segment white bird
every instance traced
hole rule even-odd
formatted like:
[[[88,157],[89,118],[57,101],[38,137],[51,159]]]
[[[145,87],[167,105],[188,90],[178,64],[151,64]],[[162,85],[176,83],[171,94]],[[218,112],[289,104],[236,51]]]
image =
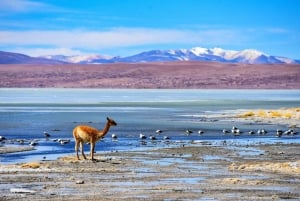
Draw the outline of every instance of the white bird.
[[[151,135],[149,137],[150,140],[156,140],[156,137]]]
[[[155,132],[159,134],[163,132],[163,131],[159,129],[155,131]]]
[[[190,130],[187,130],[185,131],[188,136],[190,134],[194,132]]]
[[[70,142],[70,140],[60,140],[60,144],[63,145],[64,145]]]
[[[249,133],[249,135],[254,135],[256,133],[252,130],[250,130]]]
[[[276,135],[277,137],[281,137],[283,133],[283,131],[278,129],[277,128]]]
[[[50,137],[51,136],[48,132],[44,131],[44,136],[46,137]]]
[[[235,131],[234,129],[233,135],[235,136],[239,136],[242,132],[238,129],[236,129]]]
[[[29,145],[31,146],[35,146],[39,144],[38,143],[37,141],[31,141]]]
[[[203,130],[199,130],[198,133],[200,135],[204,133],[204,131]]]
[[[117,139],[118,138],[116,134],[112,134],[111,138],[112,136],[112,139]]]
[[[224,129],[221,131],[225,134],[231,133],[230,132],[230,131],[226,129]]]
[[[259,129],[257,132],[258,135],[262,135],[262,131]]]
[[[7,139],[3,136],[0,136],[0,142],[5,140]]]
[[[233,126],[231,130],[232,135],[233,134],[237,134],[236,133],[238,129],[237,127]]]
[[[144,134],[140,133],[140,139],[146,139],[147,138]]]
[[[263,135],[267,134],[267,131],[264,129],[262,129],[261,132]]]
[[[168,136],[164,136],[164,140],[169,140],[171,138]]]

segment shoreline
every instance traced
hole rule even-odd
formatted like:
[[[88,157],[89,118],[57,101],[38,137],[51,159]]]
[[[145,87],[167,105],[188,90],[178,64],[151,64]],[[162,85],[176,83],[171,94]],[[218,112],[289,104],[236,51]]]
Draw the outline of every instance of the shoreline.
[[[13,145],[9,144],[7,145],[5,144],[0,146],[0,154],[16,153],[21,152],[30,151],[34,150],[34,147],[19,145]]]
[[[118,199],[133,200],[192,199],[205,200],[209,199],[226,200],[296,200],[300,198],[300,193],[298,188],[300,181],[300,155],[298,151],[300,147],[299,143],[295,144],[281,145],[283,144],[238,146],[232,149],[231,145],[213,146],[200,144],[187,144],[172,148],[162,148],[145,151],[132,151],[101,153],[95,155],[97,161],[83,160],[77,161],[74,154],[65,156],[53,161],[46,161],[23,163],[11,165],[0,165],[0,190],[4,193],[3,200],[79,200],[83,199],[90,200],[114,200]],[[12,192],[18,189],[19,193]],[[32,193],[23,193],[27,191]]]

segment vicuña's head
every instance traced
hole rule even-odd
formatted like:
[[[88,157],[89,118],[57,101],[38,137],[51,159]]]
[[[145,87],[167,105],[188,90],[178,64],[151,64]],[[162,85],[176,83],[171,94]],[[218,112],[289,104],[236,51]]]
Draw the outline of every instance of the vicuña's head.
[[[108,117],[107,116],[107,120],[110,126],[117,126],[117,123],[112,119]]]

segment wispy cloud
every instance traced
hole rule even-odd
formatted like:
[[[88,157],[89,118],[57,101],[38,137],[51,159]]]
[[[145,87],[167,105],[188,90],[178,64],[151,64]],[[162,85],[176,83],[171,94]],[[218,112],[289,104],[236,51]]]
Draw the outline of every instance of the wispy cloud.
[[[26,46],[38,45],[55,47],[74,48],[89,48],[96,49],[137,46],[141,45],[158,44],[197,44],[204,43],[219,44],[230,43],[239,39],[239,33],[233,30],[187,30],[165,29],[134,28],[114,28],[103,31],[83,31],[79,30],[63,31],[0,31],[0,44]]]
[[[24,12],[38,10],[36,11],[41,11],[41,9],[45,9],[45,8],[49,9],[53,7],[52,6],[48,4],[40,2],[29,0],[1,0],[0,3],[0,11],[13,12]]]
[[[284,34],[289,33],[289,30],[282,28],[268,28],[264,30],[267,32],[277,34]]]
[[[63,54],[70,55],[97,52],[103,52],[116,50],[113,54],[121,49],[141,49],[141,47],[153,48],[170,46],[179,48],[184,47],[202,46],[209,47],[215,46],[224,47],[253,48],[257,46],[257,38],[267,37],[271,37],[278,34],[282,37],[283,30],[266,30],[265,28],[260,30],[254,29],[245,30],[232,28],[228,29],[209,28],[189,29],[165,29],[143,28],[132,28],[120,27],[103,30],[94,31],[84,30],[48,30],[14,31],[0,31],[0,49],[4,47],[7,50],[10,46],[13,51],[16,47],[21,48],[21,52],[36,56],[48,54]],[[244,44],[252,44],[253,46],[249,47]]]
[[[32,56],[39,57],[37,56],[54,55],[62,55],[69,56],[78,55],[93,54],[93,52],[86,52],[74,49],[64,48],[49,48],[45,47],[47,48],[13,48],[8,51],[20,53]]]

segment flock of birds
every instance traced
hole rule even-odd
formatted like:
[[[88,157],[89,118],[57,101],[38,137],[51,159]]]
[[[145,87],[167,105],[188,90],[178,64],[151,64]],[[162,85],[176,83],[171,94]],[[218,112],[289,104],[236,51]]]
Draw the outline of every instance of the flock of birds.
[[[283,135],[295,135],[298,133],[292,129],[289,129],[285,131],[278,129],[276,131],[276,135],[277,137],[281,137]],[[232,133],[234,136],[238,136],[242,134],[243,132],[239,129],[237,127],[233,126],[231,130],[223,129],[223,133],[226,134]],[[250,135],[255,135],[257,133],[259,135],[265,135],[269,132],[267,130],[263,129],[258,129],[256,133],[254,130],[251,130],[247,133]]]
[[[243,132],[238,128],[234,126],[233,126],[231,130],[225,129],[222,130],[222,131],[224,135],[231,134],[234,136],[238,136],[242,134]],[[295,130],[291,129],[289,129],[285,131],[278,129],[276,131],[276,136],[278,137],[282,137],[282,135],[296,135],[297,133]],[[260,129],[256,131],[252,130],[251,130],[247,133],[250,135],[255,135],[256,133],[259,135],[265,135],[269,132],[265,129]],[[147,136],[142,133],[140,133],[139,138],[142,140],[144,140],[148,138]],[[185,130],[185,134],[188,136],[195,132],[194,131],[187,129],[189,130]],[[152,140],[157,140],[156,136],[153,135],[149,135],[149,139]],[[112,134],[111,138],[115,140],[119,137],[115,134]],[[166,135],[162,137],[165,140],[169,140],[170,138],[171,137]],[[198,134],[201,135],[205,133],[203,130],[198,130]],[[156,130],[155,132],[158,134],[162,133],[164,131],[160,130]]]
[[[234,136],[238,136],[245,132],[241,131],[238,127],[233,126],[231,130],[229,129],[223,129],[222,131],[224,135],[228,135],[231,134]],[[276,133],[276,137],[282,137],[283,135],[292,136],[297,134],[296,130],[290,129],[284,131],[277,128]],[[260,129],[256,131],[252,130],[251,130],[247,133],[250,135],[256,135],[254,134],[261,135],[265,135],[269,132],[268,131],[264,129]],[[155,135],[149,135],[148,137],[144,134],[140,132],[139,138],[140,140],[144,140],[148,138],[153,141],[158,139]],[[63,145],[70,143],[72,141],[69,139],[53,139],[53,141]],[[33,140],[28,142],[30,146],[34,146],[38,145],[38,140]],[[185,130],[185,134],[188,136],[195,132],[194,131],[187,129],[189,130]],[[44,132],[44,135],[48,140],[51,136],[51,134],[45,131]],[[118,138],[117,134],[112,134],[111,137],[113,140],[117,140]],[[162,140],[171,140],[170,136],[164,135]],[[4,141],[8,139],[3,136],[0,136],[0,142],[6,142]],[[18,143],[23,144],[27,141],[24,140],[16,140]],[[156,130],[155,133],[158,135],[162,133],[164,131],[160,130]],[[203,130],[198,130],[198,134],[201,135],[205,133]]]
[[[16,142],[22,145],[27,143],[31,146],[37,146],[39,144],[39,140],[37,139],[32,140],[28,141],[23,139],[18,139],[11,142]],[[53,141],[58,143],[62,145],[64,145],[69,143],[72,141],[69,139],[53,139]],[[51,136],[52,135],[48,132],[44,131],[44,135],[48,140]],[[0,142],[4,142],[8,139],[6,137],[2,136],[0,136]]]

